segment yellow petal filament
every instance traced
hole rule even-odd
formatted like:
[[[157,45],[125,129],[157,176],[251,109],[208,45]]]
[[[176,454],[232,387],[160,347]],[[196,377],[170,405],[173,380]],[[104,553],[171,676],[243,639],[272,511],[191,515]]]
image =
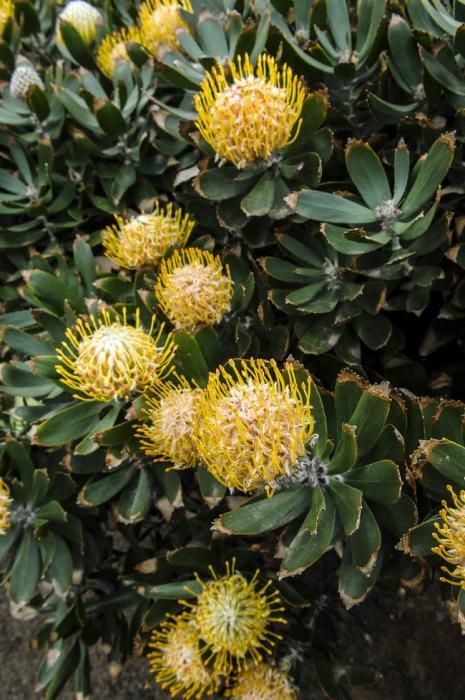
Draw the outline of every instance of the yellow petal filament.
[[[276,488],[281,477],[291,477],[299,459],[306,455],[306,446],[314,431],[314,421],[311,413],[310,396],[311,378],[299,385],[293,367],[289,362],[281,372],[274,360],[253,359],[248,361],[230,361],[210,375],[208,384],[200,399],[199,413],[200,417],[194,437],[199,455],[209,472],[225,486],[247,492],[262,486],[269,492]]]
[[[9,528],[11,524],[10,519],[10,505],[11,501],[10,496],[10,490],[8,486],[4,480],[0,476],[0,536],[5,534]]]
[[[154,291],[159,305],[165,315],[178,330],[193,332],[204,326],[211,326],[219,323],[230,309],[233,290],[233,285],[228,267],[224,268],[220,256],[195,248],[174,251],[173,255],[161,262]]]
[[[201,698],[206,694],[211,694],[217,689],[220,680],[218,675],[210,671],[204,663],[199,646],[199,634],[189,613],[176,616],[172,616],[163,622],[152,634],[149,646],[153,651],[148,656],[151,670],[161,687],[169,691],[171,697],[175,697],[178,693],[187,700],[191,698]]]
[[[270,664],[262,662],[257,666],[250,665],[237,675],[233,688],[228,691],[228,697],[232,700],[297,700],[298,696],[295,688],[289,679],[286,673],[282,671]]]
[[[465,590],[465,490],[461,490],[458,496],[450,484],[447,488],[451,495],[453,506],[449,505],[446,500],[441,501],[443,508],[438,512],[444,523],[435,523],[436,532],[432,535],[439,544],[431,550],[447,562],[449,566],[443,566],[442,570],[451,578],[441,577],[441,581],[454,585],[460,586]]]
[[[12,0],[0,0],[0,37],[2,36],[5,29],[9,20],[14,17],[14,6]]]
[[[238,169],[268,161],[273,154],[291,143],[297,138],[301,125],[300,117],[305,97],[305,89],[302,82],[287,65],[279,68],[273,57],[262,54],[258,58],[256,68],[252,66],[248,55],[238,58],[236,62],[229,60],[227,67],[220,64],[210,70],[201,85],[199,93],[194,96],[194,104],[198,113],[197,128],[219,157],[234,164]]]
[[[74,327],[66,330],[66,339],[56,351],[60,361],[56,366],[56,370],[65,385],[75,392],[74,397],[83,400],[111,401],[117,399],[128,399],[133,392],[142,392],[169,373],[169,365],[174,356],[175,346],[170,334],[166,339],[162,340],[164,325],[160,325],[158,332],[153,336],[156,317],[152,318],[150,329],[146,332],[140,325],[140,312],[136,310],[135,325],[128,325],[126,309],[124,308],[121,316],[117,314],[110,314],[107,309],[103,309],[98,316],[91,315],[88,320],[78,319]]]
[[[192,6],[188,0],[147,0],[141,6],[139,12],[139,26],[143,45],[154,56],[159,56],[163,47],[170,49],[179,49],[179,43],[177,33],[179,30],[189,31],[189,26],[184,20],[181,14],[181,10],[188,12],[192,12]]]
[[[251,659],[254,664],[261,662],[264,654],[270,654],[276,641],[282,637],[269,629],[273,623],[285,623],[286,621],[281,615],[284,609],[278,591],[269,591],[271,582],[261,585],[258,580],[258,570],[250,581],[235,569],[234,562],[227,565],[227,574],[219,578],[210,566],[212,580],[204,582],[196,575],[197,580],[202,588],[195,604],[184,601],[190,608],[200,637],[205,645],[206,663],[212,663],[217,672],[228,674],[237,669],[242,669]]]
[[[140,426],[137,433],[146,454],[152,456],[155,461],[172,461],[174,469],[185,469],[193,466],[199,458],[193,438],[194,427],[197,420],[197,411],[201,389],[192,388],[184,378],[178,378],[178,383],[168,382],[160,383],[154,387],[151,394],[147,399],[147,407],[145,411],[148,419],[147,423]]]
[[[119,63],[123,62],[132,63],[127,50],[127,44],[131,42],[141,44],[142,42],[138,27],[131,26],[109,34],[104,37],[98,48],[97,55],[97,62],[98,66],[104,75],[111,79]]]
[[[56,28],[55,37],[57,45],[62,48],[65,46],[60,28],[62,22],[69,23],[76,31],[80,36],[83,42],[87,45],[91,44],[96,38],[97,25],[102,22],[102,17],[99,11],[89,3],[84,0],[71,0],[65,7],[58,17]]]
[[[183,215],[180,209],[174,212],[172,202],[163,207],[157,202],[154,212],[140,215],[129,220],[115,214],[115,224],[104,229],[102,239],[106,254],[112,261],[126,269],[137,269],[147,265],[157,265],[162,257],[171,249],[185,245],[195,224],[190,218],[188,214]]]

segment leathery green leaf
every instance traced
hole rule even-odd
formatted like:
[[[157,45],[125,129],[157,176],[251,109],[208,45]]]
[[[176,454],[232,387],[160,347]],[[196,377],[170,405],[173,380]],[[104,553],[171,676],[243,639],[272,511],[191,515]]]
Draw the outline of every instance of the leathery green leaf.
[[[346,481],[351,485],[361,490],[366,498],[384,505],[395,503],[399,500],[401,494],[402,482],[400,475],[398,466],[390,460],[383,460],[363,466],[353,470],[346,475]]]
[[[381,545],[381,533],[374,516],[366,501],[363,501],[359,527],[355,533],[351,536],[350,543],[353,562],[363,575],[368,576],[371,572],[376,563],[376,561]]]
[[[371,209],[375,209],[392,198],[389,182],[381,162],[378,156],[369,145],[360,141],[350,141],[346,150],[346,165],[352,180],[365,202]]]
[[[362,505],[362,499],[363,495],[361,491],[338,479],[331,477],[329,479],[328,488],[340,519],[342,523],[346,535],[351,535],[359,528]]]

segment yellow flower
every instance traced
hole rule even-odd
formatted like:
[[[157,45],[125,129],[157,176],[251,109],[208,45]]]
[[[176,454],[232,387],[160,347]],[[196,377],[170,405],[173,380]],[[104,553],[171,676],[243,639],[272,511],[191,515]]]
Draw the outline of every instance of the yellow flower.
[[[12,0],[0,0],[0,37],[2,36],[8,22],[14,15],[14,6]]]
[[[148,646],[154,650],[148,656],[150,667],[157,681],[163,689],[168,689],[173,698],[179,693],[187,700],[191,698],[202,698],[205,693],[210,694],[218,688],[220,680],[219,675],[209,670],[203,662],[200,648],[198,631],[190,615],[184,613],[162,622],[159,628],[153,632]]]
[[[189,26],[184,20],[181,14],[181,10],[188,12],[192,12],[192,7],[189,0],[157,0],[146,0],[141,6],[139,12],[139,25],[143,44],[151,54],[157,56],[162,48],[177,49],[179,45],[177,34],[179,30],[189,31]]]
[[[111,79],[117,67],[119,62],[131,62],[127,49],[127,43],[132,42],[142,44],[139,29],[135,26],[131,26],[127,28],[123,28],[104,37],[98,48],[97,55],[97,62],[98,66],[104,75]]]
[[[286,623],[285,619],[278,614],[284,610],[278,591],[269,592],[271,581],[260,587],[258,580],[258,570],[250,582],[239,572],[235,571],[235,561],[231,565],[227,562],[227,574],[219,578],[211,567],[210,569],[213,579],[206,582],[195,576],[202,589],[195,604],[185,601],[184,604],[189,606],[201,639],[206,646],[207,664],[211,661],[218,672],[228,674],[237,668],[241,669],[250,657],[255,664],[261,661],[263,652],[269,654],[280,636],[270,630],[271,623]]]
[[[155,461],[172,461],[175,469],[185,469],[193,466],[198,459],[197,451],[193,439],[193,432],[197,417],[197,409],[201,390],[197,388],[192,388],[184,378],[178,378],[178,385],[171,382],[160,383],[153,388],[153,394],[148,397],[146,413],[149,422],[139,427],[137,433],[146,454],[153,456]]]
[[[160,260],[170,249],[185,245],[195,224],[190,218],[188,214],[183,215],[180,209],[174,212],[172,202],[164,208],[157,203],[154,213],[140,215],[130,220],[115,215],[116,224],[104,229],[102,239],[106,254],[113,261],[122,267],[129,269],[136,269],[146,265],[156,265]]]
[[[239,362],[231,360],[209,376],[208,384],[200,399],[199,417],[194,436],[200,458],[216,479],[226,486],[246,492],[263,485],[268,492],[276,488],[280,481],[291,477],[299,462],[306,454],[306,446],[313,433],[314,425],[310,404],[311,378],[299,385],[293,366],[286,363],[283,373],[273,361],[253,360]]]
[[[89,3],[84,0],[71,0],[66,6],[60,14],[57,21],[55,37],[57,45],[61,48],[65,46],[59,25],[63,22],[67,22],[76,30],[85,44],[89,44],[95,41],[97,26],[102,20],[100,12]]]
[[[443,499],[442,504],[443,508],[438,512],[444,523],[435,523],[436,531],[433,536],[439,544],[431,550],[444,559],[450,565],[441,567],[452,579],[441,577],[441,581],[460,586],[465,590],[465,490],[461,490],[458,496],[454,491],[449,484],[447,488],[450,493],[453,501],[452,507]]]
[[[169,320],[173,323],[176,329],[192,332],[203,326],[216,325],[230,309],[233,288],[233,284],[228,268],[224,269],[220,257],[194,247],[174,252],[171,257],[162,261],[154,290],[160,307]]]
[[[257,666],[250,665],[236,676],[234,687],[228,691],[228,696],[233,700],[297,700],[297,691],[289,679],[286,673],[277,669],[276,667],[270,664],[262,662]]]
[[[243,59],[239,56],[235,64],[230,59],[228,64],[233,82],[228,81],[227,71],[221,63],[212,68],[201,85],[200,93],[194,96],[194,102],[198,115],[197,126],[202,136],[212,147],[220,158],[231,162],[239,169],[255,164],[268,161],[273,154],[295,140],[301,127],[300,117],[305,96],[304,86],[287,65],[279,69],[273,57],[262,54],[258,58],[255,70],[247,54]]]
[[[0,536],[5,534],[11,525],[10,520],[10,509],[9,507],[11,502],[10,495],[10,491],[8,486],[4,480],[0,476]]]
[[[122,317],[103,308],[99,316],[90,315],[89,320],[78,319],[74,327],[66,330],[66,339],[56,351],[61,362],[56,365],[56,371],[69,388],[77,392],[74,397],[83,400],[111,401],[115,399],[128,399],[131,393],[137,391],[141,392],[166,375],[175,351],[174,343],[170,335],[162,343],[163,323],[154,338],[152,335],[155,323],[153,316],[150,328],[147,332],[140,327],[140,315],[138,309],[134,326],[128,324],[126,311],[124,307]]]

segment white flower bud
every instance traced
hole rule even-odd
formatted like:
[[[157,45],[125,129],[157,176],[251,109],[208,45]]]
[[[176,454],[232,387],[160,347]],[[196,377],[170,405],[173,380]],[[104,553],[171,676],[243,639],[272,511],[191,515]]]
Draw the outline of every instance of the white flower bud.
[[[56,43],[63,49],[64,44],[60,29],[61,22],[66,22],[72,25],[79,34],[84,43],[88,45],[95,40],[97,25],[101,22],[102,18],[100,12],[89,3],[84,0],[71,0],[61,13],[58,18],[56,30]]]
[[[10,93],[13,98],[26,98],[31,87],[32,86],[37,86],[43,89],[44,87],[43,82],[35,70],[31,65],[24,64],[16,67],[12,75],[10,83]]]

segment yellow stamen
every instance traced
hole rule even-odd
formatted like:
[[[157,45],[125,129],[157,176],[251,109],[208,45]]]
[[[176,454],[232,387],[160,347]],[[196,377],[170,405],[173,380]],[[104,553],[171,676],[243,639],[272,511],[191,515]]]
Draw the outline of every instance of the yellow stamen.
[[[260,587],[258,579],[259,572],[249,581],[240,573],[235,571],[234,560],[231,566],[228,561],[226,575],[219,578],[210,566],[212,580],[204,582],[196,575],[197,581],[203,587],[195,604],[184,602],[190,609],[200,637],[206,646],[205,651],[207,664],[211,662],[218,672],[228,674],[234,670],[243,668],[250,657],[256,665],[263,659],[263,653],[270,654],[276,641],[282,637],[270,630],[271,623],[287,623],[280,614],[284,610],[278,591],[269,591],[271,581]]]
[[[149,645],[153,651],[148,654],[151,669],[157,682],[174,697],[179,693],[187,700],[191,698],[201,698],[206,694],[210,694],[216,691],[220,682],[219,675],[209,670],[203,661],[199,645],[199,635],[191,616],[185,613],[177,616],[173,616],[161,623],[160,627],[153,632]]]
[[[98,48],[97,55],[97,64],[104,75],[111,79],[117,67],[119,62],[125,62],[132,63],[127,50],[127,44],[131,42],[142,44],[139,29],[133,25],[105,36]]]
[[[229,60],[228,67],[233,82],[228,81],[228,71],[221,63],[210,70],[201,85],[200,93],[194,96],[194,102],[198,115],[197,126],[202,136],[211,146],[220,158],[231,162],[239,169],[255,164],[268,161],[273,154],[291,143],[297,138],[301,125],[300,117],[305,97],[305,90],[302,82],[286,64],[281,70],[273,57],[263,54],[258,57],[256,69],[252,65],[248,55],[238,58],[236,62]]]
[[[175,351],[175,345],[170,335],[163,341],[164,324],[160,325],[158,332],[153,336],[156,317],[152,318],[150,329],[147,332],[140,327],[140,313],[137,309],[134,326],[128,324],[125,307],[121,316],[109,313],[107,309],[102,310],[99,317],[91,315],[88,320],[78,319],[74,327],[66,330],[66,339],[56,351],[60,361],[56,366],[57,373],[61,376],[63,383],[75,392],[74,397],[83,400],[111,401],[115,399],[128,399],[133,392],[142,392],[167,374]]]
[[[11,525],[10,518],[10,505],[11,501],[10,496],[10,490],[6,482],[0,476],[0,536],[5,534]]]
[[[177,329],[193,332],[203,326],[216,325],[230,309],[233,290],[233,284],[228,268],[223,269],[222,258],[196,248],[190,248],[177,251],[169,258],[162,261],[154,290],[160,308]]]
[[[313,433],[314,425],[310,404],[311,378],[299,385],[292,364],[286,364],[282,373],[275,361],[253,360],[240,362],[230,361],[210,375],[207,387],[200,398],[199,419],[194,436],[200,458],[216,479],[226,486],[246,492],[261,486],[272,492],[282,477],[291,477],[299,459],[306,455],[306,446]]]
[[[228,691],[227,696],[234,700],[297,700],[297,691],[285,672],[281,671],[271,664],[261,662],[258,666],[249,665],[241,673],[237,674],[233,688]]]
[[[444,523],[435,523],[436,532],[432,535],[439,544],[431,550],[444,559],[450,566],[443,566],[442,570],[452,578],[441,577],[441,581],[465,588],[465,490],[461,490],[458,496],[451,485],[446,486],[452,497],[453,506],[449,505],[446,500],[441,501],[443,508],[438,512]]]
[[[180,30],[189,31],[189,27],[181,15],[181,10],[191,13],[193,8],[188,0],[146,0],[141,6],[139,12],[139,26],[143,45],[153,56],[160,56],[163,47],[170,49],[179,49],[179,43],[177,35]]]
[[[10,19],[14,17],[14,6],[12,0],[0,0],[0,37],[2,36],[7,24]]]
[[[128,269],[136,269],[146,265],[156,265],[165,254],[173,248],[185,245],[195,224],[190,218],[188,214],[183,215],[180,209],[174,212],[172,202],[164,207],[157,202],[154,212],[150,214],[138,216],[130,220],[115,215],[116,224],[105,228],[102,236],[102,240],[107,256],[117,264]]]
[[[147,399],[147,408],[145,412],[150,422],[139,427],[137,433],[146,454],[154,457],[154,461],[172,461],[174,469],[185,469],[194,465],[198,459],[197,451],[193,439],[193,430],[198,418],[197,409],[201,390],[191,387],[185,378],[178,377],[178,383],[168,382],[160,383],[153,388],[153,392]]]

